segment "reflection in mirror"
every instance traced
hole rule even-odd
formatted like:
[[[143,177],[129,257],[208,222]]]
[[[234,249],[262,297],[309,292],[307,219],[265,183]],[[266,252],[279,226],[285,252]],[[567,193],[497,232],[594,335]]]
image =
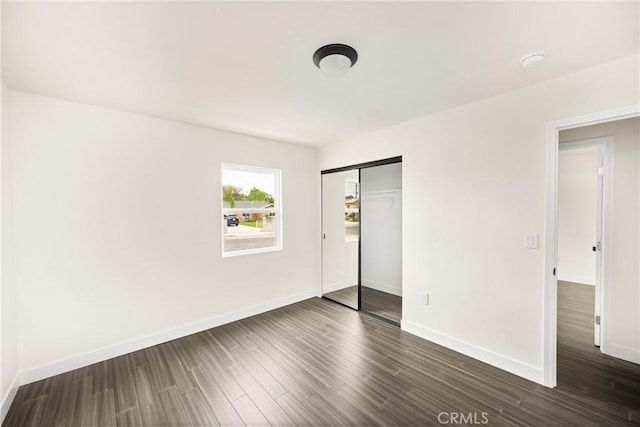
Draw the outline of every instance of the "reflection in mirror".
[[[344,213],[345,221],[345,241],[358,241],[359,237],[359,185],[357,177],[355,178],[349,176],[345,178],[344,206],[345,214]]]
[[[323,296],[358,310],[358,282],[359,278],[358,255],[359,225],[359,171],[355,169],[347,171],[331,173],[322,175],[322,214],[323,236]]]

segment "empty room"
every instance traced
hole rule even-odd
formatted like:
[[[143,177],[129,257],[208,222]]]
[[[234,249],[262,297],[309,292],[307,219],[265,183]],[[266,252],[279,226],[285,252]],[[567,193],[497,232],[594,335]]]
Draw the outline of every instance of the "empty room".
[[[0,6],[0,425],[5,426],[265,426],[638,425],[640,421],[640,2],[329,1],[311,2],[1,1]]]

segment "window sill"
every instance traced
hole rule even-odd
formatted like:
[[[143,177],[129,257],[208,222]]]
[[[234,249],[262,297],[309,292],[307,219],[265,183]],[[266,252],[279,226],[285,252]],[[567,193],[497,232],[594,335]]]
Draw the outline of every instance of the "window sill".
[[[250,249],[242,250],[227,252],[222,251],[222,258],[227,258],[240,256],[257,254],[264,253],[281,251],[283,250],[282,245],[278,247],[263,248],[255,249]]]

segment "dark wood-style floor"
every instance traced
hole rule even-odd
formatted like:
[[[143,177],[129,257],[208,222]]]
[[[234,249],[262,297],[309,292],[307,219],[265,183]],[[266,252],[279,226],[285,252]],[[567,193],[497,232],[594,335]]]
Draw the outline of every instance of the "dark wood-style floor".
[[[331,292],[323,294],[323,298],[324,297],[357,310],[358,308],[358,286],[354,285],[341,289]]]
[[[362,300],[361,305],[362,310],[392,321],[399,325],[402,317],[402,297],[363,286],[361,287],[361,296]]]
[[[361,294],[362,301],[361,306],[361,310],[381,317],[392,321],[399,325],[402,317],[402,298],[398,296],[363,286],[362,285]],[[358,304],[358,285],[324,294],[324,297],[353,308],[357,310]]]
[[[640,365],[629,362],[603,354],[594,344],[594,323],[595,287],[567,282],[558,282],[558,340],[557,369],[558,389],[570,393],[596,399],[610,412],[617,412],[620,417],[631,419],[640,424]]]
[[[483,411],[491,425],[527,425],[540,426],[563,425],[631,425],[630,414],[625,405],[633,402],[601,398],[595,395],[559,388],[549,389],[411,335],[390,324],[323,299],[315,298],[24,386],[20,388],[3,425],[200,425],[305,425],[439,425],[438,415],[442,413],[465,413],[483,422]],[[628,384],[637,384],[638,375],[626,378]],[[610,376],[627,375],[612,368]],[[445,414],[440,420],[449,420],[452,416]]]

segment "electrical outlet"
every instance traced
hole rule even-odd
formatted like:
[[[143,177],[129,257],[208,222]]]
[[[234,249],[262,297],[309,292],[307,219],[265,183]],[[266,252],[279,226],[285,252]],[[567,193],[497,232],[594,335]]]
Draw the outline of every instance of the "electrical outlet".
[[[421,294],[420,295],[420,303],[424,305],[429,305],[429,294],[427,293],[423,293]]]

